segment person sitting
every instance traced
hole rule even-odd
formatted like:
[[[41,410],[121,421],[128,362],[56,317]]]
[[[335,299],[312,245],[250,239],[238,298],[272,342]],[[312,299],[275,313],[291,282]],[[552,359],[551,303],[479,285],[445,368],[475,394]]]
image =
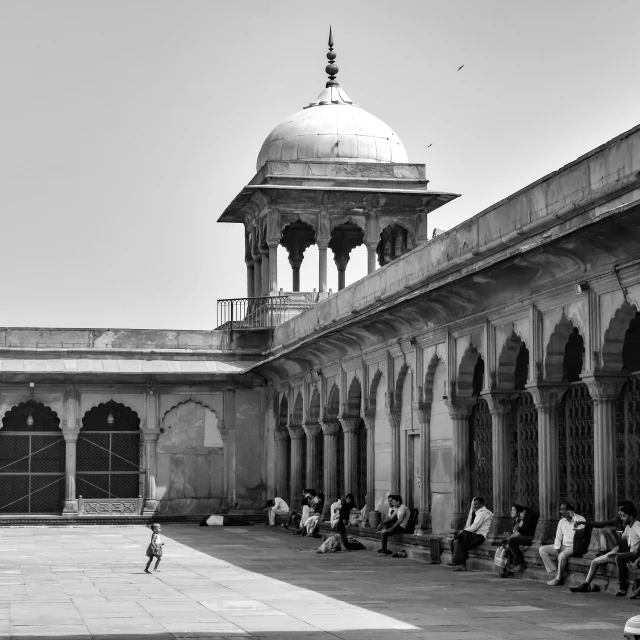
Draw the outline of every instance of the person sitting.
[[[301,504],[302,510],[300,518],[299,526],[296,530],[292,532],[292,535],[307,535],[306,524],[311,514],[311,510],[309,504],[310,499],[306,497],[302,499]]]
[[[299,525],[302,516],[302,512],[300,511],[291,510],[285,523],[280,526],[284,529],[288,529],[292,525],[297,529]],[[310,489],[304,489],[302,493],[302,500],[310,500],[312,491],[315,496],[315,491]],[[301,508],[302,510],[302,503]]]
[[[361,527],[368,526],[368,520],[370,509],[367,503],[367,496],[364,496],[365,503],[362,509],[358,511],[352,509],[351,514],[349,520],[349,525],[354,526]]]
[[[562,583],[564,576],[568,560],[573,554],[573,545],[575,530],[584,526],[585,520],[583,517],[575,513],[573,504],[565,500],[560,505],[560,518],[557,529],[555,540],[553,545],[545,545],[540,547],[539,553],[548,573],[556,572],[556,577],[546,583],[550,586],[556,586]],[[577,523],[578,527],[574,527]]]
[[[275,526],[276,515],[289,515],[289,508],[286,502],[281,497],[275,497],[275,498],[267,500],[267,506],[264,510],[268,512],[268,521],[264,526]]]
[[[617,514],[615,518],[607,521],[602,521],[586,522],[585,526],[590,529],[594,528],[599,529],[598,535],[599,549],[596,555],[600,556],[612,551],[617,544],[616,537],[611,531],[623,531],[625,527],[620,519],[619,512],[620,507],[624,505],[631,505],[635,507],[632,502],[626,500],[622,500],[617,503]]]
[[[478,496],[473,498],[469,514],[467,519],[465,528],[461,531],[456,533],[452,545],[452,555],[451,562],[446,564],[454,571],[466,571],[466,560],[469,550],[480,545],[484,542],[489,531],[493,514],[485,505],[484,497]]]
[[[520,546],[529,546],[532,544],[538,519],[538,515],[527,507],[514,503],[511,510],[511,515],[514,519],[513,533],[503,541],[503,545],[507,547],[512,565],[510,569],[505,569],[500,577],[507,577],[517,572],[525,570],[524,559]]]
[[[309,516],[305,523],[306,535],[312,536],[317,538],[321,537],[317,531],[324,505],[324,495],[322,492],[318,492],[311,500],[309,504],[309,510],[310,508]]]
[[[616,542],[612,550],[596,558],[592,561],[585,581],[580,585],[569,589],[574,593],[579,592],[600,591],[599,585],[590,585],[599,567],[613,560],[616,564],[618,569],[619,590],[615,595],[620,596],[626,595],[628,588],[628,571],[627,564],[636,561],[640,554],[640,523],[637,519],[637,510],[633,504],[629,503],[619,506],[618,514],[624,529],[621,537],[616,529],[611,526],[611,534]]]
[[[389,536],[401,535],[405,532],[410,516],[410,511],[403,503],[401,495],[392,494],[388,496],[388,501],[390,509],[387,519],[381,522],[377,529],[382,534],[381,547],[377,552],[384,555],[390,555],[392,552],[387,549],[388,540]]]

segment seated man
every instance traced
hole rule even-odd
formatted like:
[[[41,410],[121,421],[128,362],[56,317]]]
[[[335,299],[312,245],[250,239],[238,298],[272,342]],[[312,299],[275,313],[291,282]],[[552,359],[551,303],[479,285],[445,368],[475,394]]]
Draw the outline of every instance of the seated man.
[[[451,562],[446,565],[453,568],[453,571],[466,571],[465,563],[469,550],[483,543],[488,533],[493,515],[485,506],[485,501],[483,497],[477,496],[473,500],[465,528],[461,531],[456,533],[452,545],[452,555]]]
[[[548,573],[557,572],[555,578],[546,583],[550,586],[556,586],[562,583],[568,559],[573,555],[573,544],[575,532],[575,526],[578,522],[578,528],[584,526],[585,519],[582,516],[575,514],[573,505],[569,502],[565,500],[560,504],[560,513],[561,517],[557,529],[555,540],[553,545],[545,545],[540,547],[539,552]]]
[[[303,514],[301,511],[296,511],[292,509],[289,513],[289,515],[285,523],[281,524],[282,528],[287,529],[292,525],[297,529]],[[309,489],[304,489],[302,493],[302,501],[307,500],[307,504],[311,506],[311,500],[316,494],[315,490]],[[302,502],[301,507],[302,509]]]
[[[395,535],[400,535],[405,532],[410,516],[410,510],[404,505],[400,495],[392,494],[388,496],[388,501],[390,509],[387,519],[380,523],[377,529],[382,535],[381,548],[377,551],[385,556],[393,553],[387,549],[388,537]]]
[[[640,542],[640,523],[637,519],[637,511],[634,505],[626,502],[619,507],[618,514],[624,529],[621,537],[615,527],[611,527],[611,533],[615,540],[616,544],[612,550],[605,554],[594,559],[591,563],[588,574],[582,585],[569,589],[573,592],[579,592],[600,591],[599,587],[595,585],[591,586],[591,582],[595,576],[599,566],[614,560],[618,568],[619,589],[616,596],[625,596],[628,588],[628,574],[627,563],[635,561],[639,558]],[[625,551],[628,547],[628,552],[621,552],[624,543]]]
[[[265,526],[275,526],[276,515],[288,515],[289,511],[289,508],[287,504],[283,499],[279,497],[275,497],[274,499],[267,499],[267,506],[264,510],[268,512],[268,523],[265,524]]]

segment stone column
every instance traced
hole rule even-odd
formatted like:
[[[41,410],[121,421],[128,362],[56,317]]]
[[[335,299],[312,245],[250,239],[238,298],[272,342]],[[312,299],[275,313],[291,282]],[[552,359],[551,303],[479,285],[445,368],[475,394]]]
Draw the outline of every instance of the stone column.
[[[303,487],[302,482],[302,441],[306,436],[302,426],[296,425],[290,425],[288,429],[291,440],[291,456],[290,467],[291,471],[290,478],[290,505],[292,509],[301,510],[301,500]]]
[[[254,264],[253,260],[246,260],[247,272],[247,297],[251,298],[254,297]]]
[[[338,290],[341,290],[345,288],[346,276],[346,271],[347,265],[349,261],[349,256],[347,253],[346,257],[342,256],[338,259],[337,257],[335,260],[338,272]]]
[[[360,426],[361,418],[359,417],[344,417],[339,420],[341,424],[344,432],[344,481],[345,493],[355,493],[357,485],[357,430]]]
[[[371,511],[375,509],[376,498],[375,491],[375,414],[367,412],[363,417],[367,434],[367,503]]]
[[[324,484],[325,502],[332,503],[336,501],[338,497],[337,458],[337,437],[338,431],[341,427],[338,422],[328,421],[322,421],[320,424],[323,432],[324,442]]]
[[[557,418],[557,409],[566,387],[539,382],[526,388],[532,395],[538,414],[538,447],[539,469],[539,495],[540,517],[536,531],[535,539],[544,544],[553,540],[557,527],[559,507],[559,452]]]
[[[320,432],[320,425],[316,423],[309,423],[301,425],[307,437],[306,446],[306,488],[312,488],[317,490],[317,476],[318,470],[316,466],[317,446],[317,436]]]
[[[456,531],[464,528],[469,511],[471,498],[470,473],[470,458],[469,420],[472,409],[476,402],[476,398],[460,398],[450,397],[446,402],[452,422],[453,429],[452,446],[453,488],[453,507],[452,530]]]
[[[387,410],[387,415],[391,429],[391,477],[390,479],[391,493],[399,494],[401,490],[401,458],[400,427],[401,411],[398,407]]]
[[[510,457],[510,419],[513,413],[513,406],[510,394],[492,392],[483,396],[489,406],[492,422],[492,463],[493,485],[493,516],[490,537],[503,533],[510,533],[512,529],[512,521],[510,514],[512,499],[511,473],[512,467]]]
[[[267,293],[274,293],[278,291],[277,272],[277,249],[279,245],[276,243],[269,243],[269,250],[268,261],[269,267],[268,288]]]
[[[593,400],[594,416],[594,461],[595,521],[610,520],[617,512],[617,482],[615,406],[616,402],[619,398],[626,376],[596,375],[581,378],[586,385]]]
[[[431,527],[430,520],[430,437],[431,411],[431,403],[423,403],[418,412],[418,418],[420,426],[421,456],[420,465],[421,463],[422,484],[420,498],[420,511],[418,525],[422,530],[429,531]]]
[[[262,297],[262,280],[261,267],[262,257],[260,253],[254,254],[254,292],[253,290],[254,297]]]
[[[374,273],[376,269],[377,253],[376,254],[377,245],[375,242],[374,244],[366,243],[368,255],[368,274]]]
[[[328,243],[323,243],[317,242],[319,259],[319,293],[327,292],[327,255]]]
[[[262,260],[261,267],[261,290],[263,296],[268,296],[270,289],[270,252],[268,247],[261,249]]]
[[[300,269],[302,261],[301,259],[299,260],[291,259],[290,257],[289,261],[292,269],[292,286],[293,292],[300,292]]]
[[[289,498],[288,493],[289,489],[288,484],[288,447],[287,442],[289,439],[289,432],[285,429],[279,428],[274,430],[275,446],[275,478],[274,497],[281,497],[286,500]]]
[[[156,490],[156,453],[157,441],[159,436],[159,432],[144,432],[143,437],[145,452],[145,502],[143,511],[143,515],[150,516],[154,515],[157,509]]]
[[[77,440],[80,432],[75,431],[63,431],[63,435],[65,440],[65,499],[62,513],[65,515],[77,515],[78,511],[78,503],[76,493],[76,462]]]

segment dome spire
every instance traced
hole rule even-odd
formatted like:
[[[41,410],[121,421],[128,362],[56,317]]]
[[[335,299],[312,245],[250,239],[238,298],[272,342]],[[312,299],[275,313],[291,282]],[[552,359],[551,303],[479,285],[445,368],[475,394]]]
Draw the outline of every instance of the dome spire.
[[[339,85],[335,78],[336,75],[339,71],[339,67],[335,64],[336,54],[333,50],[334,44],[331,25],[330,30],[328,44],[329,50],[326,56],[329,62],[325,69],[326,72],[329,77],[329,81],[326,83],[326,87],[338,87]]]

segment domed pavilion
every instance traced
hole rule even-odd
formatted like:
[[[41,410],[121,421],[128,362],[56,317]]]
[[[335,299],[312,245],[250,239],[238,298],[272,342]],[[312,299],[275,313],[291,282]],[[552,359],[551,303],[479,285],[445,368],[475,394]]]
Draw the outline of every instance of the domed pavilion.
[[[339,290],[345,287],[345,273],[351,250],[363,244],[367,245],[369,274],[376,270],[376,261],[381,267],[427,240],[427,214],[458,196],[429,190],[424,165],[409,163],[406,151],[399,137],[388,125],[353,102],[336,80],[338,70],[332,35],[330,30],[326,85],[316,100],[279,123],[265,139],[257,158],[257,173],[220,216],[219,222],[239,222],[245,225],[245,259],[247,267],[247,297],[252,298],[281,295],[277,280],[277,249],[280,244],[287,249],[293,276],[293,291],[300,292],[299,272],[306,248],[316,243],[319,251],[319,274],[318,293],[307,296],[309,303],[327,296],[327,250],[331,248],[338,271]]]

